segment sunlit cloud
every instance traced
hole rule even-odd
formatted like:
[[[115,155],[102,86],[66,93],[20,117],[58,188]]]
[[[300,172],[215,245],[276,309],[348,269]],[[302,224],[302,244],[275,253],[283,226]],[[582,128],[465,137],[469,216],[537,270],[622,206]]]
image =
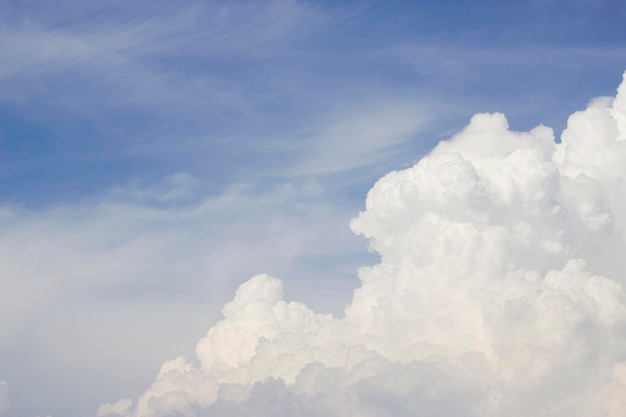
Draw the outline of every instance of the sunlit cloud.
[[[5,209],[0,222],[0,273],[3,289],[0,293],[0,342],[3,347],[25,344],[31,347],[19,355],[6,351],[7,357],[36,358],[41,355],[58,365],[56,389],[69,391],[73,379],[83,378],[84,369],[117,386],[139,391],[148,362],[157,365],[163,356],[178,352],[204,331],[206,319],[215,320],[219,314],[210,304],[222,301],[241,281],[262,269],[272,274],[295,276],[293,291],[310,288],[308,301],[326,311],[340,312],[352,282],[340,283],[335,280],[350,278],[364,254],[359,240],[350,233],[346,224],[350,214],[319,199],[325,192],[319,185],[307,183],[284,184],[262,192],[247,184],[235,187],[220,195],[209,197],[194,191],[195,179],[181,174],[150,187],[134,184],[112,190],[108,196],[95,200],[37,211]],[[84,408],[84,401],[98,401],[102,394],[95,390],[75,398],[72,406]],[[136,376],[119,378],[119,363],[136,368]],[[328,277],[318,281],[315,288],[311,287],[312,279],[322,269]],[[20,387],[31,378],[23,371],[15,385]],[[44,401],[47,395],[35,387],[33,392]],[[131,358],[141,356],[144,362],[138,364]],[[168,332],[168,341],[157,340]],[[138,350],[150,348],[150,354]]]
[[[267,415],[406,416],[421,412],[433,416],[622,415],[626,385],[623,351],[626,316],[622,254],[626,247],[624,193],[626,146],[624,141],[626,80],[613,100],[594,100],[586,110],[573,114],[558,144],[551,129],[541,125],[527,132],[511,131],[503,114],[477,114],[463,131],[439,145],[412,168],[387,174],[369,191],[365,210],[350,223],[353,231],[368,238],[372,249],[380,255],[380,264],[359,270],[360,283],[342,317],[316,313],[302,303],[285,301],[281,280],[260,274],[240,286],[233,299],[222,311],[224,317],[197,343],[195,362],[181,356],[163,364],[152,386],[134,402],[126,399],[100,406],[98,416],[141,417],[175,415]]]
[[[568,414],[618,415],[624,368],[620,363],[621,280],[624,223],[622,152],[624,101],[613,97],[616,80],[626,66],[622,9],[614,2],[499,2],[479,8],[469,2],[315,2],[296,0],[246,2],[33,0],[0,3],[0,378],[0,407],[9,417],[157,414],[214,415],[503,415],[507,417]],[[356,217],[370,188],[364,212]]]

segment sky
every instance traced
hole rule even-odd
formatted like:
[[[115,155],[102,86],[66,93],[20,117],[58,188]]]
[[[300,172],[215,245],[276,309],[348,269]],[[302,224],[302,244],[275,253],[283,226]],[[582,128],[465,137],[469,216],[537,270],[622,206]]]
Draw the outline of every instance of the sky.
[[[626,305],[622,296],[625,228],[626,86],[617,93],[626,67],[626,6],[615,0],[445,1],[150,1],[6,0],[0,3],[0,414],[4,417],[137,417],[229,415],[318,416],[525,416],[618,415],[626,384]]]

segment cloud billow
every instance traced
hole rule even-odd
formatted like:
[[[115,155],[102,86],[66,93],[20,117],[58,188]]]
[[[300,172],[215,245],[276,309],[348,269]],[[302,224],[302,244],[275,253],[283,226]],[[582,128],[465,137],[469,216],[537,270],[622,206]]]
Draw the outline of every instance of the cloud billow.
[[[233,300],[223,308],[224,317],[196,344],[197,362],[181,357],[165,363],[151,387],[139,398],[101,405],[97,416],[148,417],[173,416],[469,416],[483,417],[574,416],[620,416],[626,406],[626,302],[623,291],[626,243],[626,80],[614,99],[594,100],[586,110],[572,114],[559,142],[555,142],[552,130],[541,125],[527,132],[511,132],[503,114],[476,114],[464,130],[441,144],[411,168],[386,174],[368,193],[365,210],[349,224],[354,232],[368,238],[371,249],[380,254],[380,264],[359,270],[360,284],[341,318],[316,313],[302,303],[284,301],[282,282],[267,275],[257,275],[239,287]]]

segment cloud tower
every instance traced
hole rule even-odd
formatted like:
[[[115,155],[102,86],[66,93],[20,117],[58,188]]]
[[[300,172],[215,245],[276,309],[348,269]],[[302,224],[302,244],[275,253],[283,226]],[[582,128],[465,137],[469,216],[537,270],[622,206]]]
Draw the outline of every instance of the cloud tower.
[[[302,303],[284,301],[281,280],[261,274],[242,284],[223,310],[223,317],[197,344],[195,361],[180,357],[163,364],[152,386],[138,399],[105,404],[98,409],[97,417],[226,416],[288,416],[395,417],[419,415],[433,417],[621,416],[626,406],[626,303],[623,290],[626,262],[626,82],[622,83],[615,98],[594,99],[586,110],[572,114],[559,142],[550,128],[539,126],[527,132],[511,132],[504,114],[477,114],[463,131],[441,143],[413,167],[385,175],[368,192],[365,209],[349,225],[354,232],[367,238],[371,249],[381,255],[379,264],[359,269],[360,283],[341,318],[318,314]]]

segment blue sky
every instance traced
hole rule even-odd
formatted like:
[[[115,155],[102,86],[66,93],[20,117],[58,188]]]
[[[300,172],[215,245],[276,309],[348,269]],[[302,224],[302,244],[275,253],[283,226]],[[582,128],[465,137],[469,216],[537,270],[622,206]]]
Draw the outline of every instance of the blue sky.
[[[361,1],[197,1],[8,1],[0,4],[0,281],[5,296],[0,295],[0,378],[8,382],[12,417],[87,416],[102,402],[138,394],[148,385],[164,359],[193,351],[193,344],[218,318],[221,307],[240,283],[255,273],[269,272],[285,280],[286,293],[323,311],[340,314],[356,283],[356,267],[374,262],[365,241],[352,235],[347,224],[362,209],[367,191],[385,172],[410,166],[443,139],[462,129],[475,112],[505,112],[513,130],[527,130],[541,123],[553,127],[557,138],[571,113],[584,108],[593,97],[613,95],[626,65],[626,7],[618,0],[447,1],[391,2]]]
[[[316,145],[325,128],[352,114],[357,118],[380,107],[400,106],[424,119],[419,130],[429,132],[400,140],[409,152],[391,145],[389,160],[380,161],[364,149],[347,168],[381,167],[368,180],[415,155],[448,125],[451,131],[463,125],[473,111],[505,111],[515,129],[542,123],[561,129],[568,114],[585,104],[589,97],[611,92],[623,66],[623,13],[616,2],[480,2],[395,2],[384,5],[378,2],[230,4],[166,2],[129,6],[116,2],[65,2],[53,7],[42,2],[4,3],[2,14],[4,62],[2,74],[2,186],[7,198],[14,204],[45,205],[95,194],[133,178],[153,182],[172,173],[185,172],[204,180],[208,190],[253,177],[262,182],[310,174],[334,174],[346,168],[332,166],[327,150]],[[304,158],[309,169],[301,171]]]

